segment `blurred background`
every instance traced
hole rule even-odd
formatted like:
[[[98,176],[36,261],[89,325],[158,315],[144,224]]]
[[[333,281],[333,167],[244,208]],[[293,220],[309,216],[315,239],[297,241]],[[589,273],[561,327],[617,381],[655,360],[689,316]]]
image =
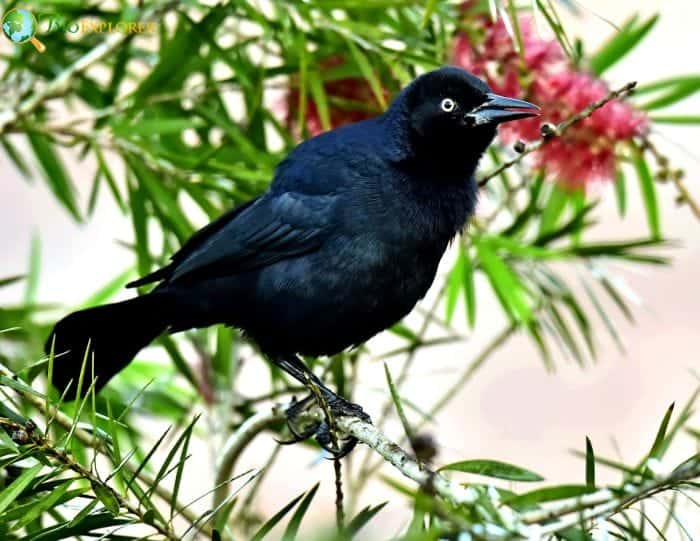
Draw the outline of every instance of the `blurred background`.
[[[638,266],[615,263],[628,301],[635,306],[633,324],[617,316],[624,353],[603,332],[599,333],[599,359],[584,368],[556,353],[556,370],[546,370],[530,338],[520,333],[494,354],[425,430],[437,440],[440,464],[466,457],[488,457],[518,464],[544,474],[551,483],[581,482],[585,461],[570,451],[584,449],[584,436],[590,437],[598,454],[627,462],[647,452],[662,416],[672,402],[684,403],[698,385],[700,298],[697,282],[700,263],[700,224],[688,209],[677,206],[674,191],[667,185],[658,190],[662,233],[676,245],[664,252],[673,260],[669,266]],[[33,237],[41,245],[41,278],[35,298],[42,303],[58,303],[68,311],[120,271],[133,265],[134,255],[118,241],[131,242],[133,233],[130,219],[120,212],[105,189],[99,197],[94,215],[84,224],[75,223],[42,182],[24,180],[5,154],[0,154],[0,248],[3,276],[23,274],[27,269]],[[663,2],[659,0],[573,0],[561,11],[568,33],[584,37],[587,48],[592,51],[613,32],[608,21],[619,25],[634,11],[645,17],[661,12],[661,21],[632,53],[605,73],[611,88],[630,81],[646,82],[700,70],[700,62],[695,54],[700,3],[690,0]],[[465,341],[420,350],[401,395],[427,409],[501,329],[506,320],[486,281],[476,281],[480,323]],[[308,449],[298,445],[285,448],[275,469],[266,478],[258,500],[260,514],[269,516],[293,496],[322,479],[319,496],[309,512],[303,528],[332,527],[333,475],[331,464],[317,459]],[[612,185],[602,183],[593,188],[602,200],[590,238],[608,239],[643,236],[648,222],[635,183],[629,183],[629,208],[625,219],[618,217]],[[700,127],[659,125],[653,127],[657,143],[677,167],[683,168],[691,191],[700,197]],[[410,518],[409,506],[377,478],[362,495],[360,504],[389,500],[388,506],[364,533],[370,539],[400,531]],[[363,363],[357,379],[361,387],[355,399],[374,415],[387,397],[382,361]],[[212,487],[214,451],[200,437],[191,450],[198,466],[196,474],[185,477],[189,494],[200,494]],[[252,396],[266,391],[268,370],[259,359],[244,364],[240,384]],[[90,193],[93,172],[65,152],[66,165],[84,206]],[[241,471],[258,467],[276,443],[267,434],[250,445],[238,467]],[[663,461],[673,465],[697,451],[695,439],[683,438]],[[396,347],[396,338],[386,332],[368,345],[376,355]],[[15,304],[23,297],[24,285],[0,289],[0,304]],[[675,107],[686,113],[700,113],[700,94]],[[369,457],[361,447],[348,460],[356,467]],[[478,213],[486,216],[496,203],[485,195]],[[467,329],[462,310],[457,310],[453,326]],[[162,421],[145,419],[150,433],[157,434]],[[388,423],[387,434],[401,435],[399,423]],[[440,270],[448,273],[455,255],[450,252]],[[401,358],[388,359],[389,369],[399,372]],[[576,281],[578,270],[565,267],[562,274]],[[8,54],[14,45],[0,39],[0,52]],[[601,469],[598,474],[603,482],[615,473]],[[193,215],[193,222],[202,225],[207,218]],[[547,36],[552,32],[543,24],[538,31]],[[434,290],[422,304],[430,305]],[[116,298],[127,298],[130,293],[120,292]]]

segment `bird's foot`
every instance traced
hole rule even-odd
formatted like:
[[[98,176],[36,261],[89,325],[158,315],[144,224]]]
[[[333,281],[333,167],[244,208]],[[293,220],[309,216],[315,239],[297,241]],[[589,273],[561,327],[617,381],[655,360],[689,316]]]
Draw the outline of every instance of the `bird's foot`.
[[[336,459],[346,456],[357,445],[357,439],[353,437],[338,438],[336,431],[331,432],[331,427],[335,424],[334,419],[345,416],[355,417],[371,424],[371,419],[359,405],[348,401],[331,392],[322,392],[319,398],[323,400],[325,404],[318,404],[319,399],[313,394],[289,407],[286,412],[288,426],[293,436],[292,440],[280,443],[289,444],[298,442],[314,436],[319,445]],[[319,421],[311,416],[304,415],[310,407],[317,403],[324,413],[325,418]]]
[[[366,422],[371,423],[371,419],[358,404],[352,403],[337,395],[333,394],[329,394],[323,398],[326,400],[326,413],[327,417],[322,421],[315,435],[316,440],[322,448],[332,455],[334,459],[342,458],[352,451],[358,442],[357,438],[350,436],[342,438],[338,437],[337,431],[331,431],[335,424],[335,419],[345,416],[358,418]]]
[[[321,424],[319,419],[311,415],[307,415],[307,411],[317,403],[314,394],[309,396],[298,402],[294,397],[292,405],[288,407],[285,413],[286,417],[287,425],[292,435],[292,439],[278,442],[285,445],[292,444],[308,439],[316,434]]]

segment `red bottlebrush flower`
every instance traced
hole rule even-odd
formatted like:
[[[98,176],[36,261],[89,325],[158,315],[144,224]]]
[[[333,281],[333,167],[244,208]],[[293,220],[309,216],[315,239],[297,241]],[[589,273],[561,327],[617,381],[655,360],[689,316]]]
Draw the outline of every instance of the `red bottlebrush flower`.
[[[345,77],[326,81],[323,86],[327,97],[328,104],[330,127],[335,128],[345,124],[362,120],[374,116],[383,110],[366,79],[359,77]],[[322,124],[318,106],[311,95],[307,93],[307,99],[305,119],[306,127],[310,135],[316,135],[324,131]],[[295,87],[294,82],[286,98],[287,111],[286,118],[288,127],[297,128],[299,105],[299,89]],[[326,59],[320,63],[322,75],[345,64],[345,59],[338,56]],[[388,99],[388,91],[385,95]]]
[[[511,37],[502,21],[493,22],[486,17],[480,16],[485,32],[483,39],[474,42],[464,33],[459,33],[455,38],[452,61],[486,79],[495,92],[534,102],[542,108],[542,116],[504,125],[499,134],[503,141],[512,143],[519,139],[528,140],[539,139],[541,122],[559,123],[607,94],[608,89],[604,82],[587,73],[574,70],[567,62],[560,45],[554,40],[546,40],[537,36],[531,19],[525,15],[518,18],[524,47],[522,59],[516,51]],[[646,117],[623,102],[613,100],[587,118],[569,128],[563,136],[552,140],[533,155],[535,168],[544,168],[563,184],[572,188],[583,188],[590,183],[614,179],[616,164],[615,145],[619,142],[625,141],[642,132],[648,126]]]

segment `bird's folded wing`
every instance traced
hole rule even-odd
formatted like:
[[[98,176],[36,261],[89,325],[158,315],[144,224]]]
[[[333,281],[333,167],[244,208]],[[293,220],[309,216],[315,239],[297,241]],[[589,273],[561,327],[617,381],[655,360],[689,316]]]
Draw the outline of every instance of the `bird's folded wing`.
[[[203,230],[192,241],[194,246],[185,245],[174,257],[167,281],[172,282],[195,277],[212,277],[230,275],[254,269],[316,250],[324,240],[334,197],[329,195],[306,195],[288,192],[263,197],[234,213],[223,223],[212,224],[210,231]]]

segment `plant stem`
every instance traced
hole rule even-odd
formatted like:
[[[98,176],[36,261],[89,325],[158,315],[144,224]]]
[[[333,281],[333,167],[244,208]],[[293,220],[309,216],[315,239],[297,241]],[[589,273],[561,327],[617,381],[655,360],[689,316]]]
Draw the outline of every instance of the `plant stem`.
[[[82,443],[111,459],[103,441],[75,425],[74,420],[39,396],[13,388],[24,400],[33,406],[48,419],[51,419],[68,431],[73,431],[73,437],[77,438]],[[138,471],[138,478],[148,486],[155,486],[154,491],[163,501],[169,504],[172,500],[172,493],[166,488],[159,484],[143,469],[139,470],[128,462],[122,466],[127,471],[133,474]],[[177,511],[190,523],[196,522],[198,518],[192,511],[183,507],[180,503],[176,501],[175,506]],[[17,376],[0,362],[0,374],[13,379]]]
[[[484,176],[479,181],[479,187],[483,187],[493,178],[497,176],[507,169],[520,162],[529,154],[538,150],[555,137],[560,137],[569,128],[573,125],[589,117],[596,111],[611,101],[625,96],[631,93],[636,86],[636,82],[630,82],[617,89],[610,91],[606,96],[590,104],[578,113],[560,123],[549,132],[538,140],[527,144],[522,151],[515,157],[507,161]]]

